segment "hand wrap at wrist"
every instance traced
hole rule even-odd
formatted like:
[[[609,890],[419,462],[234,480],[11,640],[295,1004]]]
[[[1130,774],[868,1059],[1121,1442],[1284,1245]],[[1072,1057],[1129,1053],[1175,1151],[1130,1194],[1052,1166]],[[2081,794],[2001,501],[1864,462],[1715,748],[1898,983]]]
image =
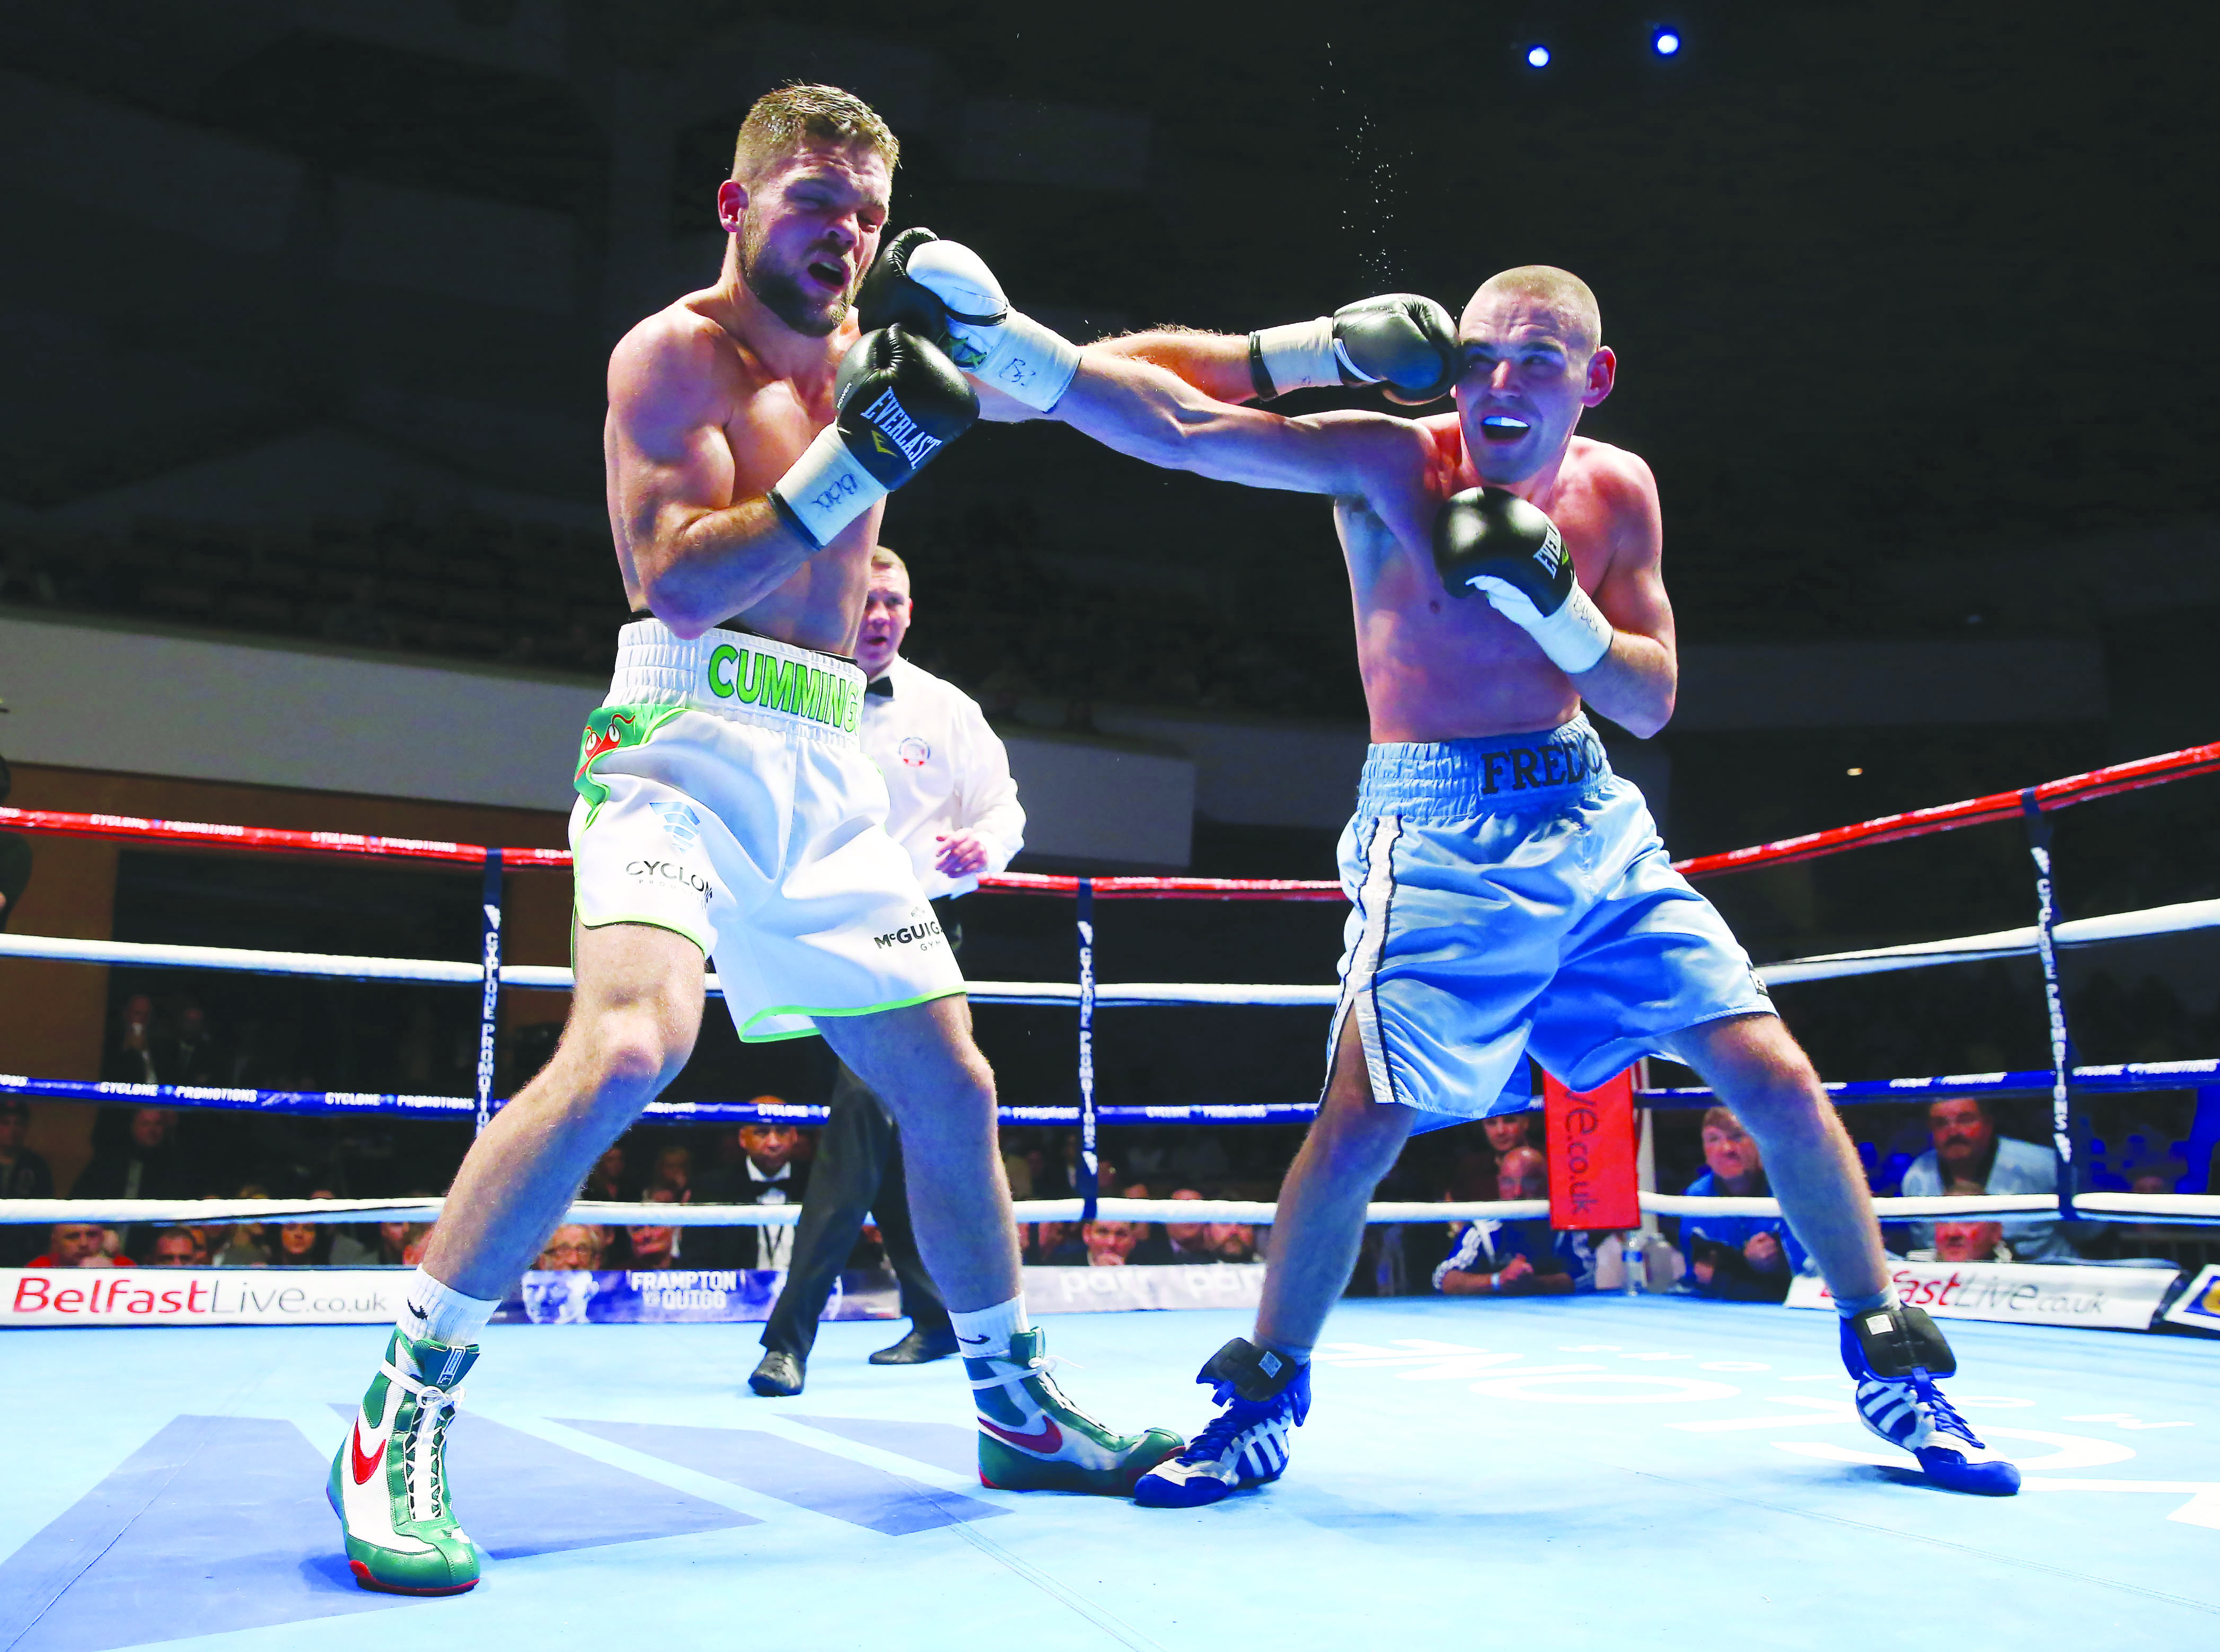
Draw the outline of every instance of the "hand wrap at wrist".
[[[848,447],[835,424],[824,429],[768,493],[775,509],[820,549],[889,493],[889,489],[865,469]]]

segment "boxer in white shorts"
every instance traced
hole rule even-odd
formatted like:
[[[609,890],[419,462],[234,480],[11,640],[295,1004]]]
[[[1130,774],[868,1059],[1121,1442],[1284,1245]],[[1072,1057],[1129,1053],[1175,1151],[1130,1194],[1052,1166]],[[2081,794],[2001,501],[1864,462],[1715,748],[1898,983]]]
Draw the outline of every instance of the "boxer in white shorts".
[[[442,1444],[483,1325],[564,1213],[596,1159],[687,1062],[704,1007],[704,956],[714,959],[743,1038],[821,1035],[895,1114],[907,1153],[918,1246],[948,1304],[973,1399],[982,1480],[997,1487],[1121,1493],[1183,1443],[1165,1431],[1115,1434],[1072,1406],[1048,1375],[1041,1333],[1026,1324],[1010,1200],[996,1144],[994,1080],[972,1039],[962,981],[903,852],[886,833],[887,790],[856,743],[863,679],[852,661],[883,499],[976,418],[976,396],[939,347],[895,327],[862,334],[851,307],[885,223],[897,144],[877,115],[847,92],[805,84],[768,93],[748,114],[717,209],[730,238],[720,280],[639,323],[612,354],[605,442],[610,519],[625,589],[640,618],[625,629],[608,701],[592,716],[574,777],[577,897],[572,1009],[555,1057],[496,1117],[465,1160],[327,1483],[353,1574],[365,1588],[444,1595],[475,1587],[481,1562],[450,1499]],[[1076,352],[1013,316],[997,382],[1049,406],[1076,369]]]

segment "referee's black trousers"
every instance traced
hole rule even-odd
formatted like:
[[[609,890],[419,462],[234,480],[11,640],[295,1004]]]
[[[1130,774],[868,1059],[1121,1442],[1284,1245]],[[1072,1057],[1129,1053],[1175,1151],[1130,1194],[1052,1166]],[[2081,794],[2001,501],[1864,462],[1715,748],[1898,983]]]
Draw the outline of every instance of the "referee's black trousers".
[[[858,1239],[867,1213],[876,1218],[887,1257],[899,1279],[901,1311],[922,1331],[949,1327],[948,1310],[920,1256],[906,1196],[903,1161],[897,1126],[881,1099],[842,1063],[831,1094],[829,1118],[821,1133],[797,1225],[788,1275],[766,1325],[761,1345],[808,1361],[821,1312]]]

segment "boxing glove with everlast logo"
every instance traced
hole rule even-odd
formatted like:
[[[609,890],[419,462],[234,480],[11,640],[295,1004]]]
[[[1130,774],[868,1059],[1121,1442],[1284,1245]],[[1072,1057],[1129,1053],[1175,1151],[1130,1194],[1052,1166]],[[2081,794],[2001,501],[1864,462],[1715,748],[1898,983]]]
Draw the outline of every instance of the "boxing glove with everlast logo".
[[[936,341],[966,373],[1038,412],[1051,412],[1068,388],[1080,365],[1080,348],[1043,324],[1011,308],[995,276],[977,253],[920,227],[906,230],[888,241],[857,291],[858,320],[865,327],[900,325]]]
[[[1480,593],[1500,613],[1528,631],[1556,664],[1571,676],[1592,670],[1609,652],[1614,629],[1577,583],[1573,562],[1556,526],[1543,512],[1507,489],[1482,487],[1459,492],[1443,504],[1433,527],[1433,555],[1444,586],[1455,597]]]
[[[924,466],[947,444],[976,422],[978,397],[949,358],[931,343],[899,327],[865,334],[844,356],[835,382],[836,416],[768,493],[773,507],[790,527],[820,548]]]

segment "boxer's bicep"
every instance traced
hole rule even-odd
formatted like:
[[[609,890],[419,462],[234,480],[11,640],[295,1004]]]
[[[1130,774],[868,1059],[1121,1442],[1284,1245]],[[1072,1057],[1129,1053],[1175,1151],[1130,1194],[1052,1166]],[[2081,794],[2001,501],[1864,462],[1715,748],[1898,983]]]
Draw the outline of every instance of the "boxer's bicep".
[[[611,361],[609,378],[609,458],[612,486],[636,558],[657,563],[674,553],[686,531],[710,514],[733,505],[738,465],[721,420],[722,399],[713,394],[714,362],[693,359],[701,353],[694,340],[668,336],[641,339],[637,334],[621,344]]]
[[[1612,508],[1611,558],[1601,578],[1589,589],[1592,599],[1617,631],[1656,640],[1670,654],[1674,647],[1674,617],[1662,574],[1662,516],[1654,480],[1645,464],[1628,454],[1624,471],[1612,478],[1608,496]]]
[[[1152,464],[1249,486],[1324,495],[1344,495],[1362,490],[1355,467],[1357,450],[1338,427],[1352,415],[1291,420],[1213,400],[1160,365],[1136,358],[1089,349],[1053,416],[1117,451]]]

